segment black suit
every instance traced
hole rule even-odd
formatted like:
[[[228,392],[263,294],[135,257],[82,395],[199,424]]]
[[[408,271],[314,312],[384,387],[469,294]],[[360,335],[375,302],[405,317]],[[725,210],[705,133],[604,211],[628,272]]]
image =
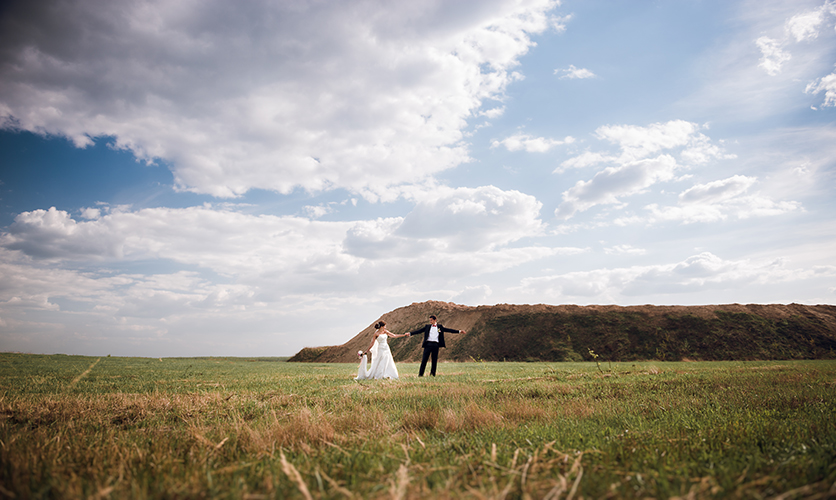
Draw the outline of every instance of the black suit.
[[[438,330],[438,341],[431,342],[429,339],[430,332],[432,325],[428,324],[417,330],[410,332],[410,336],[419,333],[423,333],[424,339],[422,345],[424,350],[419,371],[419,377],[423,376],[428,359],[431,357],[432,361],[430,374],[435,377],[438,357],[438,349],[445,347],[444,332],[453,333],[459,333],[461,330],[452,329],[443,327],[439,322],[436,326]]]

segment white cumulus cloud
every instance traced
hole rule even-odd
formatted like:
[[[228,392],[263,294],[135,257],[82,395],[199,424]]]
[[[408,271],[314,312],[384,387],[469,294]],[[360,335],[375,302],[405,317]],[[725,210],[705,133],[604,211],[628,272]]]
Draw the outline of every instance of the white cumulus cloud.
[[[836,3],[831,0],[827,0],[824,4],[816,8],[797,13],[785,20],[783,37],[779,39],[762,36],[755,40],[756,45],[760,49],[762,56],[759,64],[769,75],[774,76],[782,72],[784,64],[792,59],[787,47],[792,43],[798,44],[805,41],[804,45],[796,45],[797,50],[810,51],[810,54],[804,54],[804,58],[813,61],[817,59],[815,50],[810,50],[811,43],[820,37],[824,25],[831,24],[836,30],[836,24],[832,24],[836,18]],[[827,107],[834,106],[836,99],[836,72],[832,74],[814,79],[806,87],[805,92],[811,94],[825,93],[825,99],[821,106]],[[822,56],[829,57],[828,42],[823,43],[824,50],[818,51]],[[805,80],[810,77],[805,75]]]
[[[825,98],[822,104],[825,107],[831,107],[836,106],[836,72],[815,80],[808,85],[805,90],[806,93],[815,94],[823,92],[825,93]]]
[[[559,3],[555,0],[513,0],[395,3],[373,0],[338,3],[282,1],[240,5],[218,0],[195,2],[69,0],[10,4],[0,21],[0,119],[5,127],[70,137],[81,148],[100,136],[114,137],[116,145],[147,161],[166,160],[180,189],[226,197],[239,195],[254,187],[286,193],[298,186],[312,191],[342,187],[359,192],[381,192],[386,186],[413,182],[469,160],[462,130],[487,99],[501,96],[509,82],[521,77],[513,68],[533,44],[530,38],[556,23],[549,13]]]
[[[624,198],[644,192],[655,184],[672,180],[677,170],[691,166],[704,164],[716,159],[734,158],[721,147],[712,143],[708,137],[701,133],[700,125],[682,120],[672,120],[664,123],[655,123],[645,127],[630,125],[609,125],[598,128],[595,133],[596,138],[612,143],[619,149],[618,153],[607,153],[586,151],[563,162],[554,173],[561,173],[570,168],[604,166],[591,179],[578,181],[574,186],[562,193],[563,201],[554,213],[560,219],[568,219],[578,212],[584,211],[598,205],[624,203]]]
[[[623,244],[605,248],[604,249],[605,254],[612,255],[645,255],[647,252],[647,250],[643,248],[636,248],[631,245],[627,244]]]
[[[346,317],[376,313],[420,296],[476,299],[490,295],[490,288],[467,280],[553,256],[583,253],[581,248],[540,246],[524,240],[543,236],[544,224],[540,219],[541,203],[529,195],[488,186],[477,188],[437,188],[413,195],[415,207],[407,216],[353,221],[327,221],[295,216],[254,215],[240,211],[232,204],[137,209],[101,206],[95,219],[85,210],[76,218],[56,208],[21,213],[0,237],[0,316],[15,334],[0,338],[3,348],[62,351],[64,344],[95,353],[113,346],[114,352],[145,356],[160,351],[195,354],[224,352],[239,355],[256,352],[292,353],[312,341],[288,333],[305,329],[312,317],[323,319],[321,338],[344,339]],[[39,324],[31,319],[47,311],[50,319]],[[229,332],[242,332],[230,351]]]
[[[577,211],[584,211],[594,206],[602,204],[619,204],[623,197],[633,195],[643,191],[655,183],[672,179],[677,166],[675,159],[668,155],[662,155],[657,158],[639,160],[607,168],[601,171],[588,181],[579,181],[571,188],[563,193],[563,201],[554,213],[558,218],[567,219],[573,216]]]
[[[665,149],[671,149],[687,145],[694,140],[700,127],[696,124],[682,120],[673,120],[665,123],[655,123],[645,127],[630,125],[609,125],[598,128],[595,135],[600,139],[606,140],[618,146],[622,151],[622,160],[634,160],[644,158]]]
[[[523,150],[527,152],[546,152],[556,146],[566,144],[570,144],[574,142],[574,137],[568,136],[563,139],[552,139],[540,137],[533,137],[527,134],[519,133],[500,140],[493,140],[491,146],[493,148],[503,146],[510,151],[518,151]]]
[[[783,50],[782,43],[778,40],[773,39],[766,36],[763,36],[754,41],[760,50],[762,55],[759,65],[762,68],[770,75],[776,75],[781,72],[783,64],[791,59],[791,54]]]
[[[730,260],[723,259],[709,252],[702,252],[678,262],[608,269],[604,268],[587,271],[579,271],[523,279],[518,291],[522,294],[559,300],[581,300],[601,303],[606,301],[625,302],[631,297],[652,295],[660,297],[688,294],[709,293],[727,290],[740,290],[748,286],[762,286],[767,284],[798,283],[813,279],[819,279],[836,276],[836,266],[801,269],[790,268],[782,261]]]
[[[403,223],[395,232],[396,236],[424,241],[429,245],[442,245],[451,249],[468,250],[495,248],[523,238],[543,234],[544,225],[538,216],[543,205],[535,197],[516,191],[504,191],[493,186],[476,188],[440,189],[433,193],[429,193],[418,199],[415,208],[404,218]]]
[[[786,31],[798,42],[817,38],[819,33],[819,27],[824,21],[827,5],[819,8],[792,16],[786,23]]]
[[[646,207],[656,220],[678,220],[686,223],[701,222],[709,222],[731,218],[742,219],[760,216],[772,216],[802,209],[800,203],[793,201],[775,201],[761,194],[748,194],[748,190],[758,181],[755,177],[736,175],[729,178],[696,185],[679,194],[679,205],[674,207],[663,207],[653,204]]]
[[[488,186],[477,188],[438,188],[421,195],[412,211],[405,216],[365,221],[322,221],[301,217],[246,214],[224,205],[217,207],[209,205],[185,208],[148,208],[135,211],[116,209],[96,219],[76,221],[65,211],[53,208],[20,213],[6,233],[0,233],[0,246],[39,261],[76,261],[125,262],[151,260],[166,260],[207,269],[220,275],[240,279],[282,279],[287,292],[319,286],[327,290],[343,279],[342,287],[351,287],[360,268],[378,260],[386,260],[402,264],[418,259],[440,260],[441,256],[459,252],[464,260],[477,252],[484,271],[492,267],[488,262],[494,254],[504,267],[512,262],[499,254],[502,247],[524,238],[543,235],[544,224],[539,217],[542,204],[532,196],[516,191],[505,191]]]
[[[555,69],[553,74],[561,74],[560,79],[583,79],[594,78],[596,75],[591,71],[585,68],[578,68],[571,64],[568,68],[564,69]]]

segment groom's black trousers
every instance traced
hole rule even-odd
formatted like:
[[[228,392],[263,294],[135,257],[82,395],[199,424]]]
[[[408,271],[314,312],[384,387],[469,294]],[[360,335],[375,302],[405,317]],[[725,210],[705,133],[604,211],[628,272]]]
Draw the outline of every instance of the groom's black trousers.
[[[432,356],[432,361],[430,373],[431,376],[435,377],[439,350],[439,342],[427,342],[427,346],[424,349],[418,377],[420,377],[424,375],[425,370],[428,359]]]

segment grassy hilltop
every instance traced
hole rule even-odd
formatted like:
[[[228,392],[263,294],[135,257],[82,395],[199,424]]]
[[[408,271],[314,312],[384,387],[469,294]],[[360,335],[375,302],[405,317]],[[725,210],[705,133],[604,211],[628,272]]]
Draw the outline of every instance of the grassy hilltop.
[[[415,330],[426,323],[429,314],[435,314],[443,325],[468,331],[467,335],[445,334],[447,348],[440,351],[441,359],[460,361],[592,361],[590,350],[606,361],[651,360],[721,360],[836,359],[836,305],[778,305],[654,306],[589,306],[505,305],[470,307],[450,303],[430,301],[397,309],[382,316],[390,331],[397,333]],[[375,331],[371,325],[343,345],[305,348],[290,361],[325,362],[355,362],[357,351],[368,347]],[[392,339],[390,346],[396,361],[420,361],[422,338]]]
[[[832,498],[836,493],[836,361],[730,362],[629,362],[598,366],[594,363],[444,363],[437,378],[417,378],[415,363],[400,363],[401,380],[355,382],[356,365],[292,363],[261,359],[213,358],[156,359],[0,354],[0,498],[199,498],[250,499],[575,498]]]

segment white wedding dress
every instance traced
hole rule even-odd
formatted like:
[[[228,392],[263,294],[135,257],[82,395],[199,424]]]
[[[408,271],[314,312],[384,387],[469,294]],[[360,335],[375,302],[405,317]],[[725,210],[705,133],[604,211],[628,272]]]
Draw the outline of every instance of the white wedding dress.
[[[358,369],[358,373],[355,380],[363,380],[388,378],[396,380],[399,376],[391,351],[388,345],[388,335],[382,332],[377,338],[370,350],[372,357],[371,367],[367,368],[367,354],[362,356]]]

